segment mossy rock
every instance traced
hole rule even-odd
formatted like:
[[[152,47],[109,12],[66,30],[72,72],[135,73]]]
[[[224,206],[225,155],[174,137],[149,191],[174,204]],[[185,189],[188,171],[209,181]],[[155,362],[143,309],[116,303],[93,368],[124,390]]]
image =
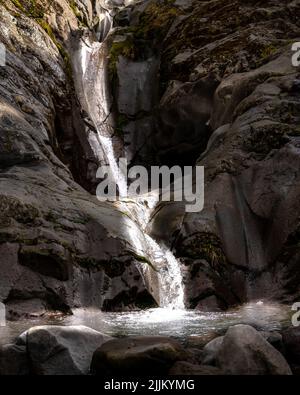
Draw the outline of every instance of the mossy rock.
[[[109,71],[112,78],[116,73],[116,65],[119,57],[121,56],[133,60],[142,60],[148,57],[150,52],[156,51],[161,45],[163,40],[175,19],[182,13],[178,8],[174,6],[174,0],[158,0],[154,1],[151,1],[139,17],[139,21],[136,25],[123,29],[122,32],[126,37],[124,41],[114,42],[111,47],[110,52]]]
[[[44,0],[11,0],[12,3],[24,14],[28,17],[34,19],[48,35],[53,42],[57,48],[64,62],[66,75],[71,81],[72,77],[72,70],[70,58],[67,52],[63,46],[58,40],[55,35],[52,28],[46,20],[45,15],[50,5],[48,1]],[[71,1],[70,6],[72,9],[72,4],[75,5],[75,1]]]
[[[244,147],[247,151],[256,153],[265,156],[271,151],[275,149],[279,149],[283,147],[289,141],[288,134],[292,129],[287,125],[282,124],[273,122],[268,124],[255,127],[256,126],[251,126],[251,133],[247,138],[244,143]]]
[[[45,13],[46,5],[47,7],[47,2],[43,1],[35,0],[11,0],[11,1],[20,11],[24,13],[28,16],[34,18],[43,18]]]
[[[223,266],[226,264],[227,260],[223,250],[221,241],[215,234],[207,232],[201,232],[203,233],[198,233],[185,240],[180,246],[177,251],[179,256],[198,260],[202,259],[209,263],[210,266],[215,268],[219,266]]]
[[[38,209],[33,206],[29,204],[26,204],[16,198],[9,196],[4,195],[0,195],[0,226],[8,226],[12,219],[22,224],[27,224],[34,223],[39,216],[40,215]]]

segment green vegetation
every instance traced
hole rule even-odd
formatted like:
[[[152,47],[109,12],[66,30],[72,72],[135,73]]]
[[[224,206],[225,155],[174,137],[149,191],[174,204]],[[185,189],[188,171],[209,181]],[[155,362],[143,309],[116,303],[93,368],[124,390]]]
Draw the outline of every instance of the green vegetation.
[[[72,79],[72,68],[70,58],[67,52],[62,45],[56,38],[54,33],[51,27],[44,19],[38,18],[36,20],[43,29],[45,31],[56,46],[57,47],[60,54],[64,61],[66,74],[69,79]]]
[[[140,16],[138,24],[124,29],[124,33],[127,38],[123,41],[113,43],[110,50],[109,72],[111,77],[114,77],[116,73],[116,66],[119,56],[123,56],[129,59],[134,60],[145,57],[150,48],[153,50],[161,45],[162,41],[176,17],[180,15],[179,9],[173,5],[175,0],[170,0],[160,1],[156,0],[149,3],[149,4]]]
[[[45,10],[43,6],[36,0],[11,0],[11,1],[17,8],[28,16],[36,19],[39,18],[43,18],[44,16]]]
[[[266,44],[268,45],[263,46],[260,48],[256,48],[256,52],[254,49],[254,53],[255,53],[257,58],[255,63],[254,61],[254,64],[255,68],[259,68],[260,67],[264,64],[270,60],[270,58],[278,52],[278,48],[275,46],[271,44]]]
[[[186,240],[185,245],[181,246],[182,255],[194,259],[201,259],[205,260],[213,267],[226,264],[226,257],[223,250],[221,241],[217,236],[212,233],[207,232],[203,232],[196,235],[191,236],[191,240]]]
[[[261,126],[251,126],[251,132],[248,137],[244,143],[244,148],[248,151],[255,152],[264,156],[268,154],[272,150],[279,149],[285,145],[289,141],[288,134],[292,130],[289,125],[282,124],[274,122],[269,123]]]
[[[32,223],[39,217],[39,211],[33,206],[29,204],[26,204],[15,198],[11,196],[1,195],[0,198],[0,224],[5,226],[8,222],[10,218],[11,218],[18,222],[23,224]]]
[[[87,27],[88,27],[88,23],[86,19],[84,17],[81,12],[78,8],[76,3],[75,0],[69,0],[69,4],[74,14],[81,24]]]
[[[58,50],[64,61],[66,74],[69,79],[72,79],[72,69],[70,60],[69,56],[67,52],[62,45],[57,39],[51,27],[48,22],[44,19],[46,10],[45,5],[39,0],[11,0],[12,3],[23,13],[29,17],[35,19],[36,21],[47,34],[56,46]],[[75,1],[71,1],[70,5],[73,10],[75,6]]]
[[[140,17],[138,25],[129,29],[134,35],[135,39],[149,40],[153,40],[157,43],[158,42],[165,37],[165,35],[169,29],[175,18],[180,15],[179,9],[173,5],[175,1],[171,0],[166,0],[163,2],[159,1],[155,1],[151,2],[145,10]]]
[[[271,45],[266,45],[260,52],[260,58],[262,59],[266,59],[270,57],[272,55],[277,52],[277,48],[275,46]]]
[[[139,262],[142,263],[149,265],[154,271],[158,272],[158,271],[151,262],[150,260],[143,256],[137,254],[133,251],[128,251],[129,254],[135,259]]]
[[[110,56],[108,69],[111,77],[112,78],[115,76],[116,72],[116,67],[119,56],[123,56],[129,59],[135,59],[136,55],[133,37],[128,36],[125,41],[118,42],[114,42],[111,47],[110,50]]]

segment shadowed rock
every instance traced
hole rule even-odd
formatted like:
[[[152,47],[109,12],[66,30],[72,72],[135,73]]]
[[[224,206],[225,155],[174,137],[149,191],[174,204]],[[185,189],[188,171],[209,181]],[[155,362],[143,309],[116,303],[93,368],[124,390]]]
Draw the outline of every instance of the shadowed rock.
[[[108,342],[98,349],[94,354],[91,367],[92,373],[96,375],[140,375],[161,375],[166,374],[175,361],[186,358],[186,353],[177,341],[164,337],[157,337],[133,337],[122,339],[116,339]]]

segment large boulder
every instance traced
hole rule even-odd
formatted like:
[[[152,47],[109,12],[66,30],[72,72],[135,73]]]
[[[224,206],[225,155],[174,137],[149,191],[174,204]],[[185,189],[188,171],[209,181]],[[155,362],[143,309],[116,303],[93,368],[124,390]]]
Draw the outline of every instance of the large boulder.
[[[0,376],[15,375],[28,375],[30,370],[30,366],[29,359],[27,354],[26,345],[8,344],[9,345],[4,345],[0,347]]]
[[[291,375],[292,373],[290,368],[287,362],[281,354],[265,340],[263,336],[253,328],[247,325],[236,325],[228,329],[216,358],[217,364],[226,374],[243,375]]]
[[[212,340],[208,343],[206,345],[203,349],[203,364],[208,365],[216,365],[216,361],[218,354],[220,351],[223,343],[224,337],[223,335]]]
[[[166,374],[175,361],[185,359],[186,355],[185,351],[177,341],[166,337],[152,336],[154,337],[132,337],[121,339],[115,339],[108,342],[96,350],[93,357],[91,368],[92,373],[96,375],[140,375],[161,375]]]
[[[84,375],[88,374],[93,354],[96,349],[104,343],[110,340],[111,338],[92,329],[82,326],[71,326],[67,327],[53,326],[32,327],[22,338],[27,337],[27,354],[30,361],[30,373],[34,375]]]

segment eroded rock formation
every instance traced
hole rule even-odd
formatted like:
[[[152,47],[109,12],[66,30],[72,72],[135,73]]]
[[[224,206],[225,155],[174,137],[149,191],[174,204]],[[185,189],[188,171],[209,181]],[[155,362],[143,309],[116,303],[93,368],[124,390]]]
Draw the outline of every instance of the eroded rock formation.
[[[139,269],[149,261],[144,232],[134,218],[108,203],[99,203],[94,196],[97,166],[108,161],[96,131],[104,127],[111,140],[115,158],[126,156],[131,165],[204,165],[206,173],[205,208],[201,213],[186,214],[181,203],[159,204],[153,215],[147,231],[172,248],[183,265],[186,307],[212,310],[259,298],[275,299],[288,303],[299,298],[299,158],[300,80],[299,69],[291,65],[291,42],[300,41],[300,1],[235,1],[217,0],[207,1],[177,0],[173,2],[160,0],[134,1],[55,0],[51,3],[45,0],[0,0],[0,37],[7,50],[7,65],[0,68],[0,169],[0,299],[7,304],[9,316],[16,317],[29,310],[43,313],[46,309],[67,311],[76,306],[94,306],[111,310],[155,305],[155,293]],[[96,65],[103,68],[104,92],[108,105],[100,117],[94,111],[99,103],[92,88],[97,84]],[[95,42],[103,42],[100,55],[92,49]],[[85,74],[87,63],[96,66]]]

